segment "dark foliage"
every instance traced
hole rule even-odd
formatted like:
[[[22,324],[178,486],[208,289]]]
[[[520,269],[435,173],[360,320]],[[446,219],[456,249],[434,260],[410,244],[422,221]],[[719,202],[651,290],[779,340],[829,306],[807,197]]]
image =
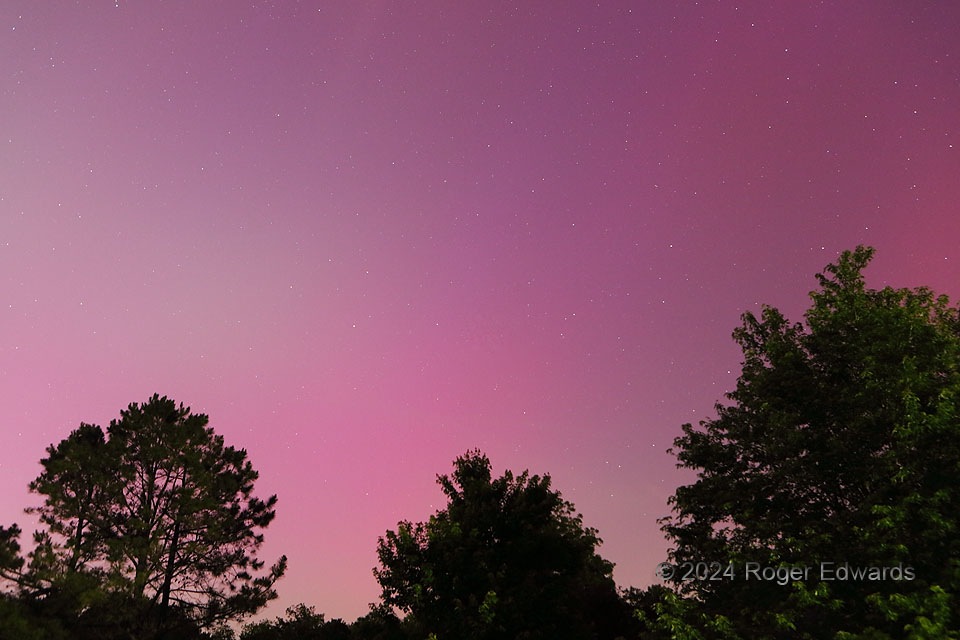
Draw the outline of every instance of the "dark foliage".
[[[453,475],[437,477],[449,504],[424,523],[400,522],[397,531],[390,531],[379,541],[378,552],[382,567],[374,572],[383,589],[383,601],[406,612],[421,638],[433,632],[439,638],[477,639],[510,638],[592,639],[616,637],[631,620],[611,578],[613,565],[596,554],[597,531],[583,526],[580,514],[552,488],[549,476],[514,475],[508,471],[499,479],[492,479],[489,459],[476,450],[456,459]]]
[[[956,638],[960,624],[960,424],[956,404],[960,398],[960,327],[957,310],[926,289],[868,289],[861,274],[874,252],[860,246],[820,273],[805,325],[789,323],[775,308],[765,307],[759,319],[748,312],[733,336],[743,350],[743,372],[727,406],[716,406],[717,418],[684,428],[674,447],[681,466],[698,471],[698,481],[678,489],[672,499],[674,515],[663,520],[664,530],[675,544],[674,562],[733,563],[738,573],[734,580],[676,582],[681,590],[695,599],[660,603],[667,619],[692,621],[690,628],[720,638],[724,629],[742,638]],[[912,567],[916,579],[820,580],[820,562],[857,567]],[[776,581],[745,580],[746,562],[772,567],[813,566],[812,579]]]
[[[410,632],[409,625],[399,619],[390,608],[383,605],[377,606],[371,605],[371,612],[355,621],[351,626],[354,640],[413,640],[414,636]]]
[[[313,608],[300,604],[287,609],[285,616],[279,617],[272,621],[263,621],[245,626],[240,635],[240,640],[350,640],[354,638],[365,638],[374,636],[363,636],[355,634],[345,622],[339,619],[325,621],[324,614],[317,614]]]
[[[251,495],[257,476],[243,451],[224,446],[223,439],[207,427],[207,415],[193,415],[188,408],[156,395],[142,405],[131,404],[105,433],[99,426],[83,424],[56,446],[51,445],[41,463],[43,471],[29,488],[45,497],[44,505],[34,510],[48,529],[35,533],[35,545],[26,564],[20,556],[16,527],[0,530],[0,575],[16,587],[18,616],[58,620],[73,638],[191,639],[218,632],[220,623],[255,612],[274,596],[273,585],[285,570],[285,557],[259,577],[253,574],[264,566],[254,555],[264,539],[260,531],[273,520],[276,496],[264,501]]]

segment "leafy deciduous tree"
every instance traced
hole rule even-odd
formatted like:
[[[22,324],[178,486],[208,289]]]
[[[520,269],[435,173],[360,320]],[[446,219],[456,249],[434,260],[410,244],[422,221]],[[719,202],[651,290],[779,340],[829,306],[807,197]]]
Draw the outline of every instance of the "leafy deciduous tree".
[[[376,605],[371,604],[371,611],[358,619],[351,625],[351,634],[358,640],[409,640],[413,637],[408,633],[410,624],[405,621],[400,620],[391,608],[382,604]]]
[[[325,624],[325,618],[323,614],[316,613],[313,607],[301,604],[294,606],[288,607],[284,617],[277,617],[275,621],[266,620],[246,625],[240,635],[240,640],[322,640],[322,631]]]
[[[676,582],[700,603],[696,614],[704,620],[727,620],[741,637],[854,638],[957,637],[960,620],[960,450],[960,320],[945,296],[936,297],[927,289],[868,289],[862,273],[874,251],[860,246],[820,273],[805,325],[789,323],[776,308],[765,307],[760,318],[747,312],[733,336],[743,350],[743,369],[728,406],[716,405],[717,418],[683,427],[684,435],[674,442],[680,466],[699,471],[696,483],[678,488],[671,500],[674,514],[663,520],[664,530],[676,545],[671,558],[678,563],[734,563],[736,578]],[[820,580],[820,562],[855,567],[911,567],[914,578]],[[746,562],[762,566],[813,566],[809,580],[745,580]]]
[[[492,480],[490,460],[477,450],[456,459],[452,476],[437,476],[449,504],[424,523],[403,522],[379,540],[378,553],[382,567],[374,570],[386,604],[407,611],[424,636],[433,632],[439,639],[533,638],[611,638],[617,635],[615,627],[628,617],[611,576],[613,565],[596,554],[597,531],[583,526],[581,516],[551,486],[550,477],[506,472],[502,477]]]

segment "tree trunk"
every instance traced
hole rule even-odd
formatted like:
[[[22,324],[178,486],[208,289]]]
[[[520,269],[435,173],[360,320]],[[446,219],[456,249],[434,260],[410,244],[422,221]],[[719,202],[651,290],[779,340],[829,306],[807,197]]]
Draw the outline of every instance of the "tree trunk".
[[[86,524],[82,514],[78,519],[76,530],[74,546],[72,556],[69,565],[69,571],[72,573],[76,571],[79,562],[80,550],[82,543],[82,539],[83,529]]]
[[[161,590],[161,595],[160,616],[161,622],[165,621],[167,614],[174,570],[179,541],[180,531],[180,518],[174,520],[174,527],[169,549],[163,584]]]

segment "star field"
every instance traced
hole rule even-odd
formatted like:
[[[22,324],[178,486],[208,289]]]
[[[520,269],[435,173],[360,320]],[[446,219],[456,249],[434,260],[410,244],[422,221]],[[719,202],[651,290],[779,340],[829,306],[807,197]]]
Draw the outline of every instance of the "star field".
[[[108,423],[126,404],[165,394],[211,416],[211,427],[248,453],[260,475],[258,495],[279,494],[278,519],[267,529],[264,558],[291,557],[273,613],[302,600],[330,617],[357,618],[380,593],[372,575],[377,537],[401,519],[422,520],[444,503],[434,480],[462,452],[478,446],[502,469],[547,474],[601,536],[620,585],[646,586],[667,548],[657,524],[675,487],[689,479],[665,452],[684,423],[707,418],[739,373],[739,354],[730,336],[742,313],[770,302],[798,321],[817,273],[843,250],[870,243],[879,251],[867,274],[872,286],[928,286],[956,297],[960,238],[960,7],[947,3],[858,2],[447,3],[382,1],[370,3],[37,3],[13,0],[0,7],[0,477],[0,522],[33,528],[21,509],[37,501],[26,489],[46,448],[84,422]]]

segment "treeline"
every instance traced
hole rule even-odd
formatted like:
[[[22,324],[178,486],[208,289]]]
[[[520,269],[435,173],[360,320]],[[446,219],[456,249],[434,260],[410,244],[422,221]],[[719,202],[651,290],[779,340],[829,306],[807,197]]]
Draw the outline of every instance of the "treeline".
[[[598,554],[599,535],[551,485],[550,476],[506,473],[494,478],[486,455],[473,450],[455,460],[452,473],[437,477],[448,503],[425,522],[401,522],[377,541],[380,602],[355,622],[330,619],[301,604],[275,619],[232,628],[271,601],[287,565],[284,557],[267,567],[256,555],[275,510],[276,496],[263,500],[252,495],[256,475],[243,451],[228,447],[207,425],[207,418],[157,395],[142,405],[131,404],[106,430],[84,423],[43,457],[41,474],[29,487],[45,499],[36,512],[43,526],[24,555],[16,525],[0,529],[0,576],[8,587],[0,599],[0,639],[287,640],[294,639],[467,640],[802,639],[871,640],[960,638],[960,313],[928,289],[869,289],[862,274],[874,251],[860,246],[824,269],[803,322],[791,323],[775,308],[765,306],[759,317],[747,312],[733,335],[743,352],[742,374],[713,419],[685,426],[672,451],[680,466],[697,472],[697,481],[677,489],[660,524],[672,547],[657,571],[663,582],[644,589],[618,589],[612,578],[613,565]]]

